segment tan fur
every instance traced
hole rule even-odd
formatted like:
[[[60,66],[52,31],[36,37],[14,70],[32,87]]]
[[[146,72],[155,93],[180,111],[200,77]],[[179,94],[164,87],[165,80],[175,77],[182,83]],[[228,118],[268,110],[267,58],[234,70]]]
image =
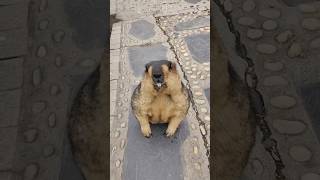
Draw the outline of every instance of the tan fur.
[[[156,91],[153,86],[153,82],[151,77],[152,71],[152,65],[144,75],[143,79],[139,86],[136,89],[132,97],[132,107],[135,115],[140,124],[142,134],[148,138],[151,134],[150,123],[154,124],[161,123],[168,123],[168,127],[166,131],[167,136],[172,136],[175,132],[181,122],[184,118],[188,110],[189,106],[189,99],[188,94],[186,89],[181,82],[181,80],[175,68],[169,71],[168,67],[166,65],[162,65],[162,70],[167,87],[160,90]]]

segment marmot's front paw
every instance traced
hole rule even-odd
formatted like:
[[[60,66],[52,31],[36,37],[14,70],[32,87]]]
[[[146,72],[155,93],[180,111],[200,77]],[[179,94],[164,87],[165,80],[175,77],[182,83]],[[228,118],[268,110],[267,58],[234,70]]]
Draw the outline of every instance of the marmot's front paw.
[[[174,128],[169,126],[166,131],[166,136],[169,137],[174,135],[177,129],[178,128]]]
[[[148,138],[152,135],[151,129],[149,124],[148,124],[141,126],[141,131],[144,136]]]

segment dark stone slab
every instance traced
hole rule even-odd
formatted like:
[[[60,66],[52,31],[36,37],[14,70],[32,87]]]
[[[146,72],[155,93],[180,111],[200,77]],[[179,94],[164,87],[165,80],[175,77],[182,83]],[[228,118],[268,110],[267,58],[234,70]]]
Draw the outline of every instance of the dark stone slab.
[[[154,36],[155,34],[154,28],[154,24],[151,23],[145,20],[139,20],[132,23],[131,22],[131,27],[129,31],[129,35],[130,34],[134,36],[139,39],[144,40],[148,39]]]
[[[210,24],[210,18],[208,17],[198,17],[194,19],[189,21],[183,22],[181,22],[175,25],[175,30],[178,31],[186,30],[191,29],[198,28],[206,26],[209,26]]]
[[[201,1],[202,0],[186,0],[184,1],[190,3],[195,4]]]
[[[205,95],[208,101],[210,102],[210,88],[208,88],[204,90]]]
[[[128,50],[128,54],[131,67],[136,77],[137,76],[141,76],[143,73],[145,69],[145,64],[146,64],[151,61],[160,60],[166,60],[167,58],[167,47],[166,47],[161,44],[152,44],[154,45],[147,46],[129,47]]]
[[[209,41],[210,35],[209,33],[205,33],[203,34],[191,35],[186,37],[185,40],[192,56],[194,59],[201,63],[208,62],[210,61],[210,43]]]
[[[65,138],[65,142],[64,146],[63,157],[61,167],[61,171],[59,176],[59,180],[70,180],[74,179],[79,180],[85,180],[85,179],[80,169],[74,159],[71,151],[71,147],[69,139],[66,136]]]
[[[292,7],[297,6],[300,4],[304,4],[318,1],[320,0],[282,0],[285,4],[289,6],[294,6]]]
[[[188,127],[187,129],[188,124],[186,119],[182,122],[174,137],[168,139],[164,134],[168,124],[163,124],[151,125],[152,133],[153,134],[151,138],[147,138],[143,137],[140,130],[140,126],[138,122],[135,118],[131,111],[130,111],[128,127],[128,141],[127,145],[124,159],[125,159],[123,167],[124,169],[124,180],[183,180],[183,168],[181,160],[181,146],[184,141],[189,134]]]
[[[319,140],[320,138],[320,113],[319,109],[320,105],[320,83],[316,83],[318,84],[307,85],[302,87],[299,92],[304,102],[304,105],[308,113],[312,120],[312,125],[318,137]]]
[[[26,3],[21,3],[9,5],[1,6],[0,4],[0,30],[6,30],[22,28],[26,27],[27,25],[28,4],[25,2]]]

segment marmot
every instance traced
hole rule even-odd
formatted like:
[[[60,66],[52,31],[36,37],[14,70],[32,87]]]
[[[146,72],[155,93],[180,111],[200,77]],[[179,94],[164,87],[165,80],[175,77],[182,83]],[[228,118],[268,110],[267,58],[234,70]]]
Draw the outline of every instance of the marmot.
[[[150,125],[149,123],[155,124],[160,123],[168,123],[168,127],[166,131],[166,136],[173,136],[178,128],[180,123],[185,117],[188,111],[190,103],[189,102],[190,98],[187,89],[182,82],[180,77],[177,71],[175,63],[167,60],[161,60],[157,61],[153,61],[145,65],[145,70],[143,78],[139,85],[136,88],[133,93],[131,100],[131,105],[135,116],[140,124],[142,134],[146,137],[150,137],[152,135]]]

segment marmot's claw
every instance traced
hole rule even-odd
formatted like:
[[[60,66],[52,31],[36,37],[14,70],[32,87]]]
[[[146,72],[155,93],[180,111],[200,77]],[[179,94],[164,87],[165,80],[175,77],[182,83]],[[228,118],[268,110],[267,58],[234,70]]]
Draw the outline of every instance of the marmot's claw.
[[[152,134],[151,129],[149,124],[147,125],[141,126],[141,131],[144,136],[148,138],[152,136]]]
[[[169,137],[173,136],[175,134],[176,130],[176,128],[171,128],[167,127],[169,128],[166,130],[166,136]]]

